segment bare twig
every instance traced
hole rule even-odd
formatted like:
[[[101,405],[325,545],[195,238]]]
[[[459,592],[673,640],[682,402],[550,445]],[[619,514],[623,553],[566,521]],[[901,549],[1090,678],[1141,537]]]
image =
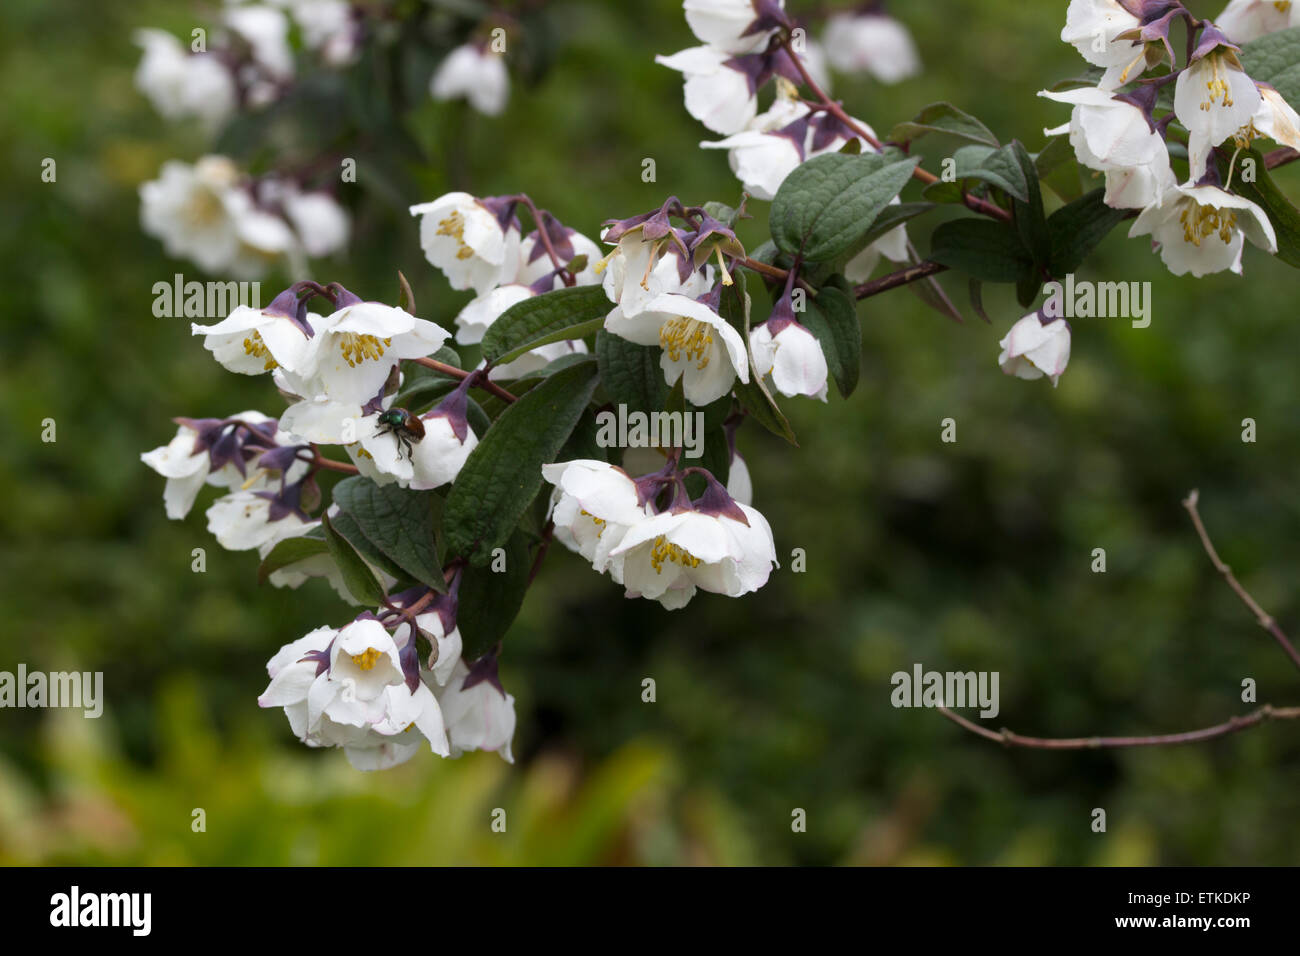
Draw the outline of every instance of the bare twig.
[[[937,708],[942,715],[973,734],[1004,745],[1032,749],[1057,750],[1109,749],[1152,746],[1171,746],[1205,741],[1229,735],[1274,720],[1300,720],[1300,707],[1276,707],[1266,704],[1247,714],[1235,716],[1220,724],[1185,732],[1157,735],[1118,737],[1047,738],[1024,736],[1007,729],[996,731],[983,727],[945,707]],[[1219,557],[1200,517],[1198,507],[1199,492],[1193,489],[1183,503],[1191,518],[1204,548],[1214,566],[1263,627],[1270,632],[1290,658],[1300,667],[1300,655],[1271,616],[1267,614],[1236,579],[1231,570]]]

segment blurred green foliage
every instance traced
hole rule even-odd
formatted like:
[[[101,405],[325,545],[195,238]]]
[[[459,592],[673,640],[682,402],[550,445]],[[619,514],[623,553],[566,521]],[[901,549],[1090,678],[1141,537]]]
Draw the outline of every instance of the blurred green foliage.
[[[266,659],[285,641],[351,615],[320,581],[295,592],[257,588],[252,555],[224,553],[203,529],[207,494],[184,523],[163,517],[160,481],[137,456],[171,437],[170,417],[275,408],[270,382],[226,374],[177,321],[152,317],[152,284],[192,270],[139,231],[136,189],[169,157],[196,158],[206,147],[197,131],[163,125],[132,87],[132,28],[154,24],[185,33],[202,11],[186,4],[8,0],[0,11],[4,300],[0,342],[0,668],[104,670],[108,712],[98,723],[60,712],[0,711],[0,861],[11,863],[973,863],[1288,864],[1300,859],[1300,727],[1278,724],[1198,747],[1124,752],[1016,753],[968,736],[933,713],[891,708],[889,675],[921,661],[929,669],[1001,672],[1001,724],[1039,735],[1165,732],[1212,724],[1241,711],[1240,681],[1255,678],[1261,703],[1300,701],[1300,679],[1210,568],[1178,502],[1193,486],[1225,559],[1283,626],[1300,632],[1300,507],[1295,492],[1294,272],[1250,249],[1244,277],[1173,280],[1141,239],[1108,238],[1081,277],[1154,283],[1154,322],[1140,331],[1119,320],[1076,320],[1072,365],[1057,390],[999,375],[996,342],[1020,313],[1009,289],[984,289],[993,323],[950,324],[902,290],[863,304],[863,384],[850,401],[786,402],[800,450],[749,427],[739,437],[784,567],[759,594],[738,601],[700,594],[684,612],[622,599],[619,588],[555,548],[507,642],[501,677],[520,701],[514,768],[485,753],[446,763],[423,754],[398,771],[359,776],[339,754],[298,747],[280,714],[256,709]],[[523,190],[589,236],[604,218],[643,212],[674,193],[691,203],[739,198],[724,156],[695,148],[708,135],[682,109],[679,77],[651,59],[694,43],[672,0],[637,3],[549,3],[554,65],[541,81],[515,85],[507,115],[495,121],[425,102],[413,125],[429,161],[412,167],[414,195],[357,197],[354,253],[322,274],[368,297],[396,299],[395,270],[410,276],[422,316],[448,324],[465,300],[424,262],[405,205],[460,187],[483,195]],[[992,0],[895,5],[916,36],[927,72],[896,88],[839,77],[836,94],[880,130],[946,98],[1035,151],[1066,112],[1033,94],[1080,70],[1081,61],[1057,40],[1066,4]],[[1300,200],[1300,171],[1285,169],[1278,184]],[[956,418],[958,443],[940,444],[940,421]],[[1090,832],[1092,808],[1107,809],[1109,833]],[[57,183],[40,182],[42,158],[58,160]],[[791,549],[806,549],[807,573],[789,572]],[[194,547],[207,548],[207,573],[190,572]],[[488,829],[495,807],[510,817],[506,835]],[[1258,442],[1241,442],[1242,419],[1258,422]],[[57,420],[57,443],[39,440],[44,418]],[[1096,547],[1106,548],[1107,573],[1089,572]],[[656,679],[657,703],[641,702],[643,678]],[[791,832],[793,809],[807,810],[807,833]],[[931,168],[952,144],[925,142]],[[644,157],[656,159],[657,183],[641,182]],[[206,833],[190,830],[195,807],[206,809]]]

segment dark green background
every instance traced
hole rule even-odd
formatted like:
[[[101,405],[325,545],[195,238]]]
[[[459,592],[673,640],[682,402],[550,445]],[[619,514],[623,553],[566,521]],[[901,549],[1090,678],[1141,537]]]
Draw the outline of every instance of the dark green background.
[[[1240,681],[1257,680],[1260,702],[1300,702],[1298,675],[1212,571],[1178,502],[1194,486],[1225,558],[1284,627],[1300,628],[1294,593],[1300,559],[1295,475],[1295,273],[1250,248],[1244,278],[1172,279],[1144,240],[1112,235],[1080,277],[1154,283],[1154,321],[1142,331],[1118,320],[1076,320],[1072,363],[1057,389],[1000,375],[996,342],[1020,313],[1008,289],[985,290],[994,325],[946,322],[902,290],[863,304],[863,384],[849,402],[785,402],[802,447],[796,452],[750,426],[739,436],[784,566],[760,593],[738,601],[702,594],[680,613],[638,601],[556,548],[507,641],[501,676],[520,704],[514,768],[485,753],[443,763],[426,754],[388,774],[357,775],[338,752],[310,752],[295,743],[281,714],[256,708],[268,656],[312,627],[351,617],[321,581],[294,592],[257,587],[253,555],[222,552],[203,528],[208,491],[185,522],[164,518],[160,480],[137,457],[172,436],[170,418],[278,408],[270,381],[226,374],[180,321],[151,315],[153,282],[196,272],[139,231],[136,189],[169,157],[196,158],[208,148],[198,131],[162,124],[132,85],[134,27],[157,24],[185,34],[201,14],[183,4],[8,0],[0,12],[0,113],[4,118],[0,380],[0,668],[103,670],[109,706],[99,722],[59,712],[0,711],[0,862],[223,863],[623,862],[1288,864],[1300,858],[1300,726],[1277,724],[1199,747],[1113,753],[1010,752],[966,734],[932,712],[891,708],[889,675],[912,667],[1001,672],[1001,725],[1042,735],[1165,732],[1216,723],[1241,711]],[[651,59],[694,43],[676,3],[551,3],[554,67],[540,82],[514,85],[507,115],[495,120],[422,101],[411,128],[432,159],[409,168],[413,186],[363,166],[354,251],[318,271],[368,298],[395,298],[395,269],[410,276],[422,316],[448,324],[464,301],[423,259],[405,206],[461,185],[481,195],[523,190],[590,236],[604,218],[644,212],[674,193],[691,203],[739,197],[724,154],[696,149],[710,134],[684,113],[678,76]],[[949,99],[1036,151],[1067,109],[1034,96],[1083,64],[1058,38],[1066,3],[938,0],[897,6],[918,39],[926,74],[895,88],[840,77],[836,95],[882,132],[933,100]],[[925,141],[930,169],[956,144]],[[941,419],[957,419],[958,443],[939,443]],[[507,834],[489,832],[490,812],[507,809]],[[58,160],[57,183],[40,182],[42,158]],[[207,548],[207,573],[190,572],[193,547]],[[1300,198],[1300,173],[1288,168],[1278,182]],[[789,572],[793,548],[807,550],[807,573]],[[1107,574],[1089,572],[1096,547],[1107,549]],[[57,443],[40,441],[43,418],[57,419]],[[1090,831],[1095,807],[1108,811],[1108,833]],[[658,183],[641,182],[644,157],[656,159]],[[658,702],[641,702],[643,678],[656,679]],[[791,832],[793,809],[807,810],[807,833]],[[1259,423],[1256,444],[1240,440],[1246,417]],[[191,831],[193,809],[206,811],[206,833]],[[766,206],[744,236],[757,245]]]

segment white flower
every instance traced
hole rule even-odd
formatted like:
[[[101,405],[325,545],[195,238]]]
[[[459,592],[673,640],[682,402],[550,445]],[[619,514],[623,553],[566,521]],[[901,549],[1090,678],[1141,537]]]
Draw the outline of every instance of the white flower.
[[[157,29],[139,29],[134,34],[134,42],[143,48],[144,53],[135,75],[135,84],[164,118],[173,121],[196,116],[209,130],[218,126],[236,109],[237,96],[234,79],[228,70],[216,56],[206,53],[190,54],[173,35]]]
[[[324,578],[341,599],[352,605],[365,606],[368,602],[353,595],[347,587],[337,563],[327,551],[321,551],[278,568],[267,576],[267,580],[273,587],[297,589],[310,578]],[[371,571],[381,581],[386,591],[396,585],[396,579],[381,569],[366,562]],[[270,541],[258,547],[260,559],[265,559],[281,541]],[[301,533],[292,537],[302,537],[318,529],[321,523],[314,521],[300,529]],[[329,511],[332,519],[338,512],[338,505],[331,505]]]
[[[700,142],[700,147],[708,149],[727,149],[730,167],[746,190],[756,198],[767,201],[771,200],[788,174],[805,160],[804,145],[807,139],[806,124],[791,126],[807,118],[810,112],[809,107],[788,95],[779,95],[770,109],[751,120],[746,129],[717,142]]]
[[[516,724],[513,696],[504,692],[495,679],[495,674],[465,687],[466,682],[471,676],[471,671],[463,661],[458,661],[446,685],[437,696],[447,728],[452,756],[458,756],[469,750],[497,751],[509,764],[514,762],[511,746]]]
[[[450,417],[435,410],[419,418],[425,434],[417,440],[410,440],[409,449],[392,431],[379,424],[379,414],[364,417],[357,423],[357,437],[374,470],[396,479],[401,486],[417,490],[432,489],[454,481],[469,455],[478,443],[477,436],[462,419],[454,423]]]
[[[288,508],[275,499],[272,491],[239,490],[218,499],[206,512],[208,530],[224,548],[231,551],[250,550],[304,533],[310,522],[300,512]]]
[[[284,80],[293,75],[294,69],[293,55],[287,39],[289,26],[288,18],[281,11],[269,6],[253,4],[248,4],[228,8],[225,13],[225,24],[247,43],[254,62],[276,80]]]
[[[663,349],[661,364],[667,383],[673,385],[682,378],[686,400],[698,406],[707,405],[727,394],[738,376],[742,382],[749,382],[747,354],[742,336],[710,307],[697,299],[682,294],[664,293],[651,300],[644,311],[628,316],[620,306],[613,309],[606,318],[605,330],[640,345],[658,345]]]
[[[776,561],[774,541],[767,520],[756,510],[727,498],[728,506],[722,513],[702,510],[670,510],[646,519],[629,529],[611,555],[623,559],[623,577],[628,597],[643,597],[658,601],[669,610],[684,607],[698,589],[736,597],[764,586]]]
[[[734,57],[709,45],[685,49],[670,56],[656,56],[657,63],[682,73],[685,79],[684,86],[685,105],[689,114],[713,131],[724,135],[741,131],[757,113],[757,93],[753,76],[744,71]]]
[[[1300,117],[1274,87],[1262,84],[1258,86],[1261,99],[1260,107],[1249,125],[1238,133],[1236,138],[1242,143],[1247,143],[1256,136],[1261,135],[1292,149],[1300,149]]]
[[[568,548],[586,558],[597,572],[608,571],[615,582],[622,584],[622,559],[610,559],[610,553],[621,541],[626,530],[651,516],[649,506],[641,503],[636,484],[624,470],[597,460],[576,459],[571,461],[544,465],[541,471],[545,480],[556,486],[551,502],[550,518],[554,525],[554,537]]]
[[[619,315],[632,316],[644,311],[652,300],[665,293],[677,293],[690,296],[701,294],[712,285],[708,272],[695,271],[692,262],[670,238],[650,240],[644,238],[640,229],[625,233],[617,244],[615,251],[606,258],[603,275],[603,287],[610,300],[618,305]]]
[[[1067,23],[1061,34],[1062,41],[1073,45],[1088,63],[1107,68],[1099,84],[1101,89],[1114,90],[1145,70],[1145,52],[1143,44],[1130,40],[1117,40],[1117,36],[1141,26],[1139,18],[1127,10],[1116,0],[1071,0],[1067,13]]]
[[[506,381],[519,378],[544,369],[556,360],[565,356],[589,353],[586,344],[580,340],[564,340],[537,347],[506,364],[493,367],[489,374],[489,379]]]
[[[315,331],[311,348],[298,373],[295,392],[307,400],[324,396],[333,401],[346,404],[362,404],[374,398],[400,360],[426,356],[440,349],[451,334],[435,323],[414,317],[402,309],[375,302],[356,301],[311,324]],[[293,383],[295,375],[287,378]]]
[[[782,9],[782,0],[684,0],[683,6],[686,19],[691,30],[703,43],[730,54],[741,54],[763,49],[778,25],[772,17]]]
[[[430,85],[431,94],[435,100],[448,100],[465,97],[476,111],[489,116],[499,115],[505,108],[509,93],[509,77],[503,56],[476,44],[471,43],[460,46],[447,55],[433,75]]]
[[[1002,350],[998,360],[1004,373],[1032,380],[1046,375],[1056,387],[1070,357],[1071,334],[1068,323],[1061,319],[1050,320],[1044,325],[1038,313],[1032,313],[1017,321],[999,344]]]
[[[321,191],[303,193],[294,188],[286,191],[282,199],[285,215],[295,231],[306,254],[312,257],[328,256],[343,249],[348,242],[351,226],[349,214],[329,193]]]
[[[224,368],[239,374],[256,375],[280,367],[297,370],[302,368],[311,349],[311,340],[292,318],[270,308],[263,310],[241,305],[236,307],[222,322],[207,326],[191,323],[192,334],[205,336],[204,345]]]
[[[827,57],[834,68],[843,72],[868,72],[878,81],[888,84],[897,83],[919,73],[921,68],[919,56],[910,33],[904,25],[889,16],[874,14],[836,13],[829,18],[823,35]]]
[[[1246,74],[1232,49],[1224,46],[1213,46],[1209,52],[1201,55],[1179,74],[1175,87],[1174,108],[1178,120],[1189,132],[1188,150],[1190,170],[1189,183],[1196,183],[1205,176],[1210,151],[1249,123],[1261,108],[1261,95],[1253,80]]]
[[[533,296],[534,292],[527,284],[509,283],[495,287],[471,300],[457,315],[455,321],[457,327],[456,338],[458,342],[468,345],[481,343],[484,334],[491,325],[512,306]]]
[[[454,192],[446,194],[431,202],[410,207],[411,214],[420,217],[420,241],[428,261],[444,273],[453,289],[471,289],[480,294],[514,278],[519,268],[520,234],[513,224],[504,228],[495,214],[468,193]]]
[[[259,277],[271,263],[296,249],[296,239],[285,222],[254,207],[252,197],[241,185],[239,171],[232,161],[222,156],[205,156],[192,166],[175,160],[164,163],[159,179],[140,185],[142,229],[162,241],[168,255],[190,258],[207,272],[228,271],[238,278]]]
[[[167,516],[175,521],[184,518],[192,508],[199,491],[205,483],[218,487],[232,488],[241,486],[251,478],[246,467],[241,470],[237,461],[246,463],[240,447],[214,471],[210,446],[201,444],[199,430],[187,424],[181,424],[170,443],[141,454],[142,462],[167,479],[164,490],[164,503]],[[273,424],[274,420],[252,409],[231,418],[253,425]],[[195,424],[217,427],[221,424],[216,419]],[[289,437],[281,431],[275,438],[277,444]],[[268,434],[276,434],[273,428],[267,430]]]
[[[1274,0],[1231,0],[1218,17],[1214,18],[1215,25],[1227,36],[1238,44],[1245,44],[1266,34],[1300,24],[1300,11],[1294,3]]]
[[[343,747],[351,765],[360,770],[384,769],[408,760],[427,741],[432,752],[446,757],[450,752],[441,710],[431,689],[421,680],[412,692],[401,669],[400,652],[406,641],[396,642],[376,619],[363,617],[338,630],[325,626],[282,648],[267,664],[271,682],[257,701],[261,707],[282,707],[296,736],[311,747]]]
[[[738,453],[733,453],[730,464],[730,469],[726,489],[728,493],[739,505],[752,505],[753,495],[753,488],[752,479],[747,465],[744,458]]]
[[[1197,277],[1226,270],[1240,274],[1245,239],[1273,254],[1277,249],[1275,232],[1267,216],[1261,208],[1249,200],[1212,185],[1176,185],[1166,193],[1159,205],[1150,206],[1141,213],[1131,229],[1129,236],[1151,235],[1166,266],[1176,276],[1190,273]]]
[[[796,322],[779,322],[777,332],[772,332],[773,322],[768,321],[750,330],[750,343],[756,371],[764,377],[770,376],[778,391],[785,396],[805,396],[827,401],[828,368],[825,357],[818,341],[807,328]]]
[[[535,233],[531,233],[522,239],[520,247],[520,267],[514,281],[520,284],[530,285],[542,279],[546,275],[554,271],[555,267]],[[575,286],[595,285],[602,279],[597,271],[597,265],[604,255],[601,248],[588,237],[574,230],[567,230],[566,240],[572,248],[573,258],[586,255],[588,264],[575,275]],[[556,250],[561,259],[565,259],[564,252]],[[567,261],[562,261],[562,265],[568,265]],[[553,282],[560,282],[558,276]]]
[[[427,677],[432,679],[432,686],[441,687],[446,685],[461,657],[463,642],[458,628],[453,620],[451,630],[447,632],[443,616],[434,610],[417,615],[416,624],[430,640],[431,651],[428,663]],[[395,638],[401,643],[408,630],[407,625],[401,624],[395,633]]]
[[[302,33],[304,43],[308,49],[318,50],[327,64],[336,67],[346,66],[354,61],[359,50],[360,31],[354,19],[352,5],[346,0],[292,0],[291,12]]]
[[[1051,136],[1067,130],[1079,162],[1089,168],[1107,173],[1105,202],[1115,208],[1143,208],[1156,201],[1163,192],[1173,185],[1175,179],[1164,139],[1152,126],[1147,115],[1141,108],[1100,89],[1082,88],[1060,93],[1041,91],[1039,95],[1057,101],[1073,105],[1071,120],[1066,128],[1045,131]]]

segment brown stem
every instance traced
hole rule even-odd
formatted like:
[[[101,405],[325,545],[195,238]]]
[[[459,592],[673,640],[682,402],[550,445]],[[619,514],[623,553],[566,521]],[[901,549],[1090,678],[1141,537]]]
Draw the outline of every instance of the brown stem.
[[[308,464],[315,468],[329,470],[351,475],[359,474],[359,469],[354,465],[326,458],[322,455],[317,447],[312,445],[313,457]]]
[[[861,300],[929,277],[947,270],[947,266],[928,260],[921,262],[857,286],[854,291],[856,299]]]
[[[788,35],[783,35],[780,42],[811,92],[819,100],[822,108],[879,151],[882,147],[881,141],[848,114],[839,103],[831,99],[810,74],[802,60],[794,50]],[[963,195],[963,202],[969,209],[984,215],[1007,222],[1012,220],[1011,214],[997,205],[970,195]],[[939,177],[917,166],[911,176],[926,185],[939,181]]]
[[[1300,719],[1300,707],[1276,707],[1266,704],[1247,714],[1235,716],[1218,725],[1174,734],[1121,737],[1046,738],[1024,736],[1006,729],[995,731],[983,727],[945,707],[937,708],[941,714],[968,731],[986,739],[1009,746],[1033,749],[1068,750],[1177,745],[1204,741],[1232,734],[1274,719],[1287,720]],[[1199,492],[1193,489],[1183,503],[1191,518],[1204,548],[1214,566],[1263,627],[1269,631],[1292,660],[1300,668],[1300,656],[1272,617],[1267,614],[1236,579],[1231,570],[1219,557],[1200,517],[1198,509]]]
[[[548,521],[543,531],[542,536],[541,543],[530,570],[528,580],[530,585],[539,572],[544,559],[546,555],[551,541],[553,537],[554,525],[554,521]]]
[[[539,236],[544,248],[556,269],[561,270],[561,276],[565,286],[572,286],[576,278],[566,270],[567,263],[560,260],[548,234],[541,214],[531,198],[525,194],[521,193],[514,197],[528,208]]]
[[[1202,544],[1214,567],[1224,578],[1228,585],[1255,616],[1259,624],[1270,633],[1296,666],[1300,669],[1300,654],[1273,618],[1265,611],[1236,579],[1230,567],[1221,560],[1200,517],[1198,508],[1199,492],[1194,489],[1183,502],[1183,506],[1187,509]]]
[[[418,364],[462,381],[474,373],[426,357],[422,357],[409,360]],[[484,390],[508,403],[512,403],[517,400],[516,396],[500,386],[492,382],[485,377],[481,377],[474,387]]]
[[[1171,746],[1205,741],[1232,734],[1261,724],[1270,720],[1300,720],[1300,707],[1276,708],[1266,704],[1245,715],[1235,716],[1220,724],[1187,732],[1159,735],[1119,737],[1046,738],[1023,736],[1007,729],[995,731],[982,727],[946,708],[938,708],[939,713],[965,729],[981,737],[1004,745],[1032,749],[1059,750],[1106,749],[1152,746]]]
[[[1300,158],[1300,152],[1293,148],[1287,147],[1282,147],[1272,151],[1264,156],[1266,168],[1271,170],[1295,161]]]

